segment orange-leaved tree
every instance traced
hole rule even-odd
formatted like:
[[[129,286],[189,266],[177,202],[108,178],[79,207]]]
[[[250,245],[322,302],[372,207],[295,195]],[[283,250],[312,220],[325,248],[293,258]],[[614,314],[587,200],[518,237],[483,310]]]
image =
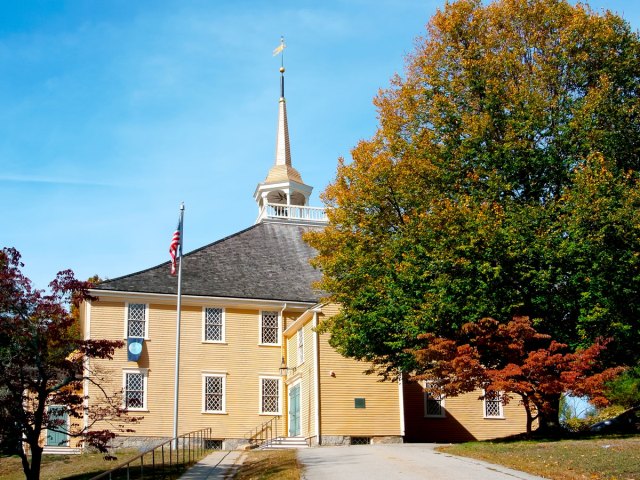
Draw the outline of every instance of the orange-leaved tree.
[[[433,16],[408,61],[404,77],[397,76],[375,100],[381,124],[372,139],[362,141],[352,150],[352,161],[340,161],[335,181],[323,192],[330,222],[324,230],[306,237],[319,253],[314,263],[323,270],[322,289],[343,308],[326,326],[331,332],[331,343],[344,355],[373,362],[391,377],[401,369],[407,373],[417,367],[413,351],[424,347],[418,336],[427,332],[448,339],[463,326],[489,316],[504,324],[516,316],[528,316],[539,331],[574,350],[591,346],[598,337],[613,339],[602,356],[611,366],[640,359],[640,183],[640,38],[620,16],[564,0],[460,0],[449,2]]]
[[[527,317],[515,317],[507,323],[501,323],[491,318],[484,318],[474,323],[465,324],[454,338],[438,337],[432,333],[420,335],[426,346],[414,353],[418,365],[412,379],[424,381],[428,390],[438,395],[453,396],[483,388],[483,396],[498,399],[506,405],[515,395],[524,407],[527,415],[527,432],[531,433],[534,420],[539,420],[541,424],[548,425],[557,421],[560,395],[564,393],[589,397],[596,406],[604,406],[609,403],[604,394],[607,383],[622,371],[623,367],[603,368],[600,357],[608,342],[600,339],[590,346],[573,352],[569,350],[567,345],[556,342],[548,335],[537,332]]]

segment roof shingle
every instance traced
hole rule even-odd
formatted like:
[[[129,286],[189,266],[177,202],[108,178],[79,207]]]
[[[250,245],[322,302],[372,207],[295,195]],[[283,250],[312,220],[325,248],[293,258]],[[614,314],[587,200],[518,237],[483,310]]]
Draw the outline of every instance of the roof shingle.
[[[315,252],[302,238],[303,233],[318,227],[284,223],[263,222],[193,251],[183,256],[182,273],[182,295],[307,302],[318,302],[322,293],[313,289],[312,284],[321,278],[321,273],[309,264],[309,260],[315,256]],[[177,294],[177,277],[170,275],[169,261],[152,268],[103,282],[95,289],[113,291],[168,294]]]

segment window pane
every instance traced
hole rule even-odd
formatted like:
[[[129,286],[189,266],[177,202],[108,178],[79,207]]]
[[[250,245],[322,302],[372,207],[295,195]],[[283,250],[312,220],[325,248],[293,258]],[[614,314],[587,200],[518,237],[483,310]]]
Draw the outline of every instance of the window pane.
[[[298,364],[302,364],[304,361],[304,334],[302,329],[297,332],[298,348]]]
[[[125,406],[128,408],[144,408],[144,376],[140,373],[126,373],[125,400]]]
[[[485,417],[500,417],[502,416],[501,412],[501,408],[502,404],[499,395],[495,393],[487,393],[485,397]]]
[[[262,312],[261,339],[261,343],[268,344],[278,344],[278,312]]]
[[[278,413],[279,409],[278,407],[279,403],[279,379],[262,379],[262,412],[267,413]]]
[[[223,377],[207,376],[205,379],[205,411],[215,411],[219,412],[223,411]]]
[[[442,416],[443,412],[442,403],[444,397],[437,395],[433,395],[425,391],[426,400],[425,409],[425,415],[430,416]]]
[[[223,341],[223,311],[219,308],[205,308],[205,341]]]
[[[128,309],[128,337],[144,337],[145,329],[145,314],[146,308],[145,304],[129,304]]]

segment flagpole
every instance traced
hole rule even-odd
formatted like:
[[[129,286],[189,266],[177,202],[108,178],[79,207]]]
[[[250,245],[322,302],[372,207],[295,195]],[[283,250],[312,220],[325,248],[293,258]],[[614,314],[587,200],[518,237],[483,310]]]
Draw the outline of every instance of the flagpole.
[[[181,288],[182,266],[183,225],[184,211],[184,203],[181,203],[180,210],[179,231],[180,237],[178,249],[178,258],[179,262],[178,269],[177,306],[176,329],[176,348],[175,367],[174,404],[174,414],[173,431],[174,447],[177,451],[178,445],[177,441],[178,431],[178,417],[179,395],[179,372],[180,350],[181,307]]]

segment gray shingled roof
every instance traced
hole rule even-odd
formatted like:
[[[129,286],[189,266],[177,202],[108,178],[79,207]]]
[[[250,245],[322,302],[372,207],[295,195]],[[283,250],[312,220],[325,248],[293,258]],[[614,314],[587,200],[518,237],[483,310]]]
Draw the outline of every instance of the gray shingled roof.
[[[184,255],[182,267],[182,294],[187,295],[308,302],[317,302],[322,294],[312,288],[312,283],[320,279],[320,271],[310,266],[309,261],[317,252],[302,240],[303,233],[318,227],[281,223],[263,222]],[[177,294],[177,277],[170,275],[169,261],[152,268],[106,281],[98,285],[97,290],[168,294]]]

